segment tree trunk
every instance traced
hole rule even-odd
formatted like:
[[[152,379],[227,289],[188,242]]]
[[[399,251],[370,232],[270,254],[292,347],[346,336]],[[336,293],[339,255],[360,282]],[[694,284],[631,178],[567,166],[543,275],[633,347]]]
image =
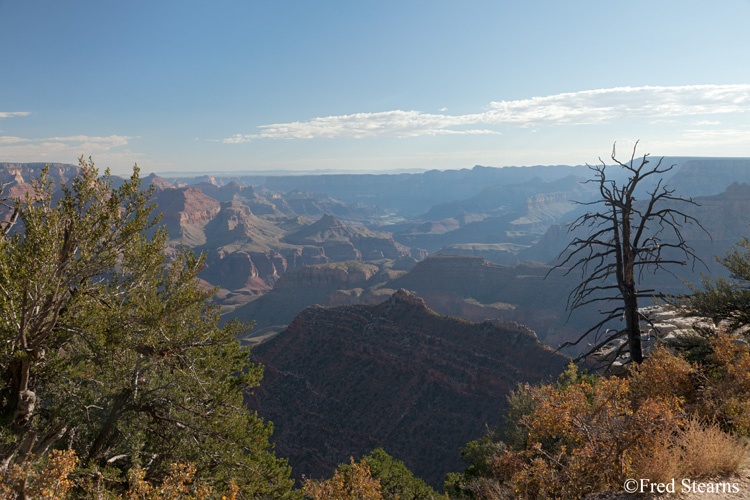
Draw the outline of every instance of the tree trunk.
[[[633,362],[640,364],[643,360],[640,325],[637,296],[634,285],[633,287],[627,287],[623,295],[625,304],[625,317],[630,355]]]
[[[109,446],[111,440],[116,430],[116,425],[122,415],[124,409],[132,394],[130,389],[124,390],[115,397],[108,415],[99,432],[93,442],[90,449],[87,461],[97,461],[102,460]]]
[[[27,425],[35,411],[36,405],[36,395],[34,391],[30,390],[31,362],[26,356],[12,360],[5,374],[6,391],[6,398],[5,405],[2,411],[4,418],[8,418],[7,428],[14,434],[15,439],[2,447],[0,462],[0,471],[6,471],[16,454],[30,448],[33,444],[35,437],[35,433],[30,433]]]

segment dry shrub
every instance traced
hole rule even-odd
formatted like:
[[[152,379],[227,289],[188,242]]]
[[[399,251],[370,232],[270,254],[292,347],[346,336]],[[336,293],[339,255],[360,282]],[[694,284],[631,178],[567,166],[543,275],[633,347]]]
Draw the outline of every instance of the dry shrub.
[[[62,500],[70,498],[73,487],[77,486],[80,490],[75,498],[83,498],[118,500],[236,500],[238,492],[236,485],[230,484],[229,490],[223,495],[214,493],[212,487],[195,479],[196,468],[190,464],[172,464],[168,475],[161,484],[155,484],[144,479],[146,473],[140,469],[132,469],[129,473],[129,489],[124,492],[118,492],[104,485],[99,474],[99,480],[81,479],[77,482],[71,476],[75,475],[78,459],[73,451],[55,451],[50,454],[33,461],[29,460],[20,465],[11,466],[8,470],[0,475],[0,499],[32,498],[42,500]]]
[[[703,407],[701,411],[701,415],[708,418],[717,418],[724,429],[743,435],[750,435],[750,350],[747,344],[739,343],[735,337],[727,334],[721,334],[710,340],[712,353],[708,358],[707,374],[708,382],[703,391]]]
[[[649,454],[642,454],[634,461],[633,470],[633,478],[647,479],[652,483],[668,483],[674,478],[681,478],[681,452],[669,444],[669,441],[665,441],[662,446],[654,450]]]
[[[649,398],[655,399],[676,397],[685,402],[693,402],[696,397],[697,386],[696,381],[698,374],[697,369],[683,358],[670,353],[664,346],[656,346],[642,364],[633,366],[630,371],[629,383],[631,396],[634,405],[638,405]]]
[[[370,469],[365,460],[357,463],[350,457],[350,466],[343,470],[337,470],[332,478],[322,481],[308,479],[303,483],[303,488],[306,498],[313,500],[383,500],[382,491],[380,481],[372,477]]]
[[[510,487],[494,478],[474,477],[461,485],[465,496],[468,493],[473,500],[516,500],[518,498]]]
[[[500,464],[514,463],[511,480],[517,493],[525,498],[580,498],[589,493],[621,486],[625,479],[632,476],[632,464],[635,457],[651,455],[661,447],[672,430],[683,422],[684,415],[680,407],[680,400],[674,396],[648,397],[635,407],[631,400],[629,380],[613,378],[601,380],[594,384],[583,382],[572,384],[559,389],[549,385],[529,389],[534,401],[534,410],[521,421],[529,431],[526,451],[508,453],[518,455],[511,457],[501,457]]]
[[[696,417],[689,418],[684,426],[652,454],[641,456],[634,466],[634,477],[648,478],[653,482],[667,482],[673,479],[689,478],[694,479],[727,474],[737,472],[746,457],[748,447],[745,442],[725,432],[716,423],[705,423]]]
[[[748,450],[747,443],[721,430],[718,425],[712,423],[704,424],[696,418],[689,420],[679,435],[675,444],[682,454],[683,472],[686,477],[697,478],[736,472],[742,463]]]
[[[636,477],[648,478],[653,482],[668,482],[674,479],[707,477],[737,471],[747,452],[747,446],[729,433],[750,435],[750,348],[728,335],[720,335],[710,340],[712,352],[703,365],[695,365],[661,347],[656,347],[641,365],[632,367],[629,378],[585,380],[572,369],[564,374],[565,383],[528,387],[518,400],[527,401],[520,423],[525,440],[496,459],[494,477],[514,486],[516,494],[524,498],[580,498],[592,492],[621,487],[625,479]]]
[[[78,459],[73,451],[55,451],[35,462],[27,461],[20,465],[14,465],[0,475],[0,499],[30,498],[48,500],[65,498],[74,484],[68,477],[76,467]]]
[[[130,488],[125,499],[182,500],[209,500],[212,496],[212,488],[207,485],[194,481],[196,470],[192,464],[171,464],[170,472],[161,485],[155,485],[145,480],[145,472],[141,469],[130,470],[129,477]],[[235,488],[232,497],[237,493]]]

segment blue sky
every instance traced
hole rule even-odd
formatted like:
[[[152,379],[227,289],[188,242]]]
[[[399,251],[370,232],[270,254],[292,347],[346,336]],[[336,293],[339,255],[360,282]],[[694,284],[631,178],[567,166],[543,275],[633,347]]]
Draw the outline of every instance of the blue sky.
[[[382,171],[397,169],[461,168],[482,165],[582,164],[607,155],[614,140],[625,149],[641,138],[641,150],[656,155],[703,156],[750,156],[750,0],[590,2],[578,1],[312,1],[22,1],[0,0],[0,162],[75,162],[82,153],[122,174],[136,162],[146,171],[311,170]]]

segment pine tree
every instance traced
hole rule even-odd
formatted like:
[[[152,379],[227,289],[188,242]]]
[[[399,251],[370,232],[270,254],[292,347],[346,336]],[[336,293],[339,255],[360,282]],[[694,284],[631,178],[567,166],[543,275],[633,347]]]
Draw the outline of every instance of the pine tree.
[[[3,376],[0,394],[0,472],[61,447],[74,450],[84,468],[95,468],[115,480],[131,468],[142,468],[150,481],[167,477],[171,463],[193,463],[197,478],[221,487],[233,478],[246,498],[295,498],[286,461],[275,457],[268,440],[273,426],[243,408],[242,388],[259,382],[263,369],[249,363],[248,354],[234,339],[248,327],[236,323],[219,329],[219,309],[207,303],[212,294],[200,287],[197,277],[204,261],[183,249],[166,258],[166,231],[157,225],[149,190],[142,190],[137,166],[131,178],[116,188],[108,170],[101,178],[92,161],[80,161],[79,176],[56,192],[45,171],[25,200],[16,202],[17,226],[4,225],[0,245],[0,372]]]
[[[360,459],[359,464],[368,466],[372,477],[380,483],[383,500],[445,500],[446,497],[439,494],[421,479],[414,476],[402,461],[393,458],[382,448],[377,448]],[[341,464],[338,468],[339,472],[343,473],[351,470],[352,464]]]
[[[736,245],[722,257],[716,257],[717,261],[729,271],[729,278],[711,278],[703,275],[701,287],[691,285],[691,294],[672,303],[686,306],[691,315],[709,317],[717,323],[726,320],[731,331],[750,324],[750,240],[745,236]]]

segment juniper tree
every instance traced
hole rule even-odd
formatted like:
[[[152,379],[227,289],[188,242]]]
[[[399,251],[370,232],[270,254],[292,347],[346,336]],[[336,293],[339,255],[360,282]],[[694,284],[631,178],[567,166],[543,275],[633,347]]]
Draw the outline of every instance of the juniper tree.
[[[192,462],[197,468],[197,477],[213,484],[235,479],[246,498],[287,498],[294,495],[286,461],[275,458],[268,440],[272,427],[243,408],[242,388],[259,382],[262,369],[249,363],[248,354],[234,339],[247,327],[235,323],[219,329],[219,308],[206,304],[212,293],[201,288],[197,276],[203,261],[183,248],[169,261],[165,256],[167,235],[149,203],[150,191],[141,189],[138,168],[120,187],[114,187],[109,171],[101,178],[91,161],[81,160],[79,175],[57,193],[46,172],[33,184],[33,192],[13,205],[18,218],[14,231],[0,238],[0,419],[0,471],[60,447],[74,450],[84,467],[99,469],[113,478],[133,467],[142,467],[153,481],[164,477],[173,462]]]
[[[723,257],[716,257],[717,261],[729,272],[729,276],[714,278],[703,276],[701,282],[701,286],[691,285],[691,294],[672,300],[673,304],[686,307],[687,314],[711,318],[716,324],[725,320],[730,331],[734,331],[750,325],[750,240],[744,236],[731,250],[727,250]]]

